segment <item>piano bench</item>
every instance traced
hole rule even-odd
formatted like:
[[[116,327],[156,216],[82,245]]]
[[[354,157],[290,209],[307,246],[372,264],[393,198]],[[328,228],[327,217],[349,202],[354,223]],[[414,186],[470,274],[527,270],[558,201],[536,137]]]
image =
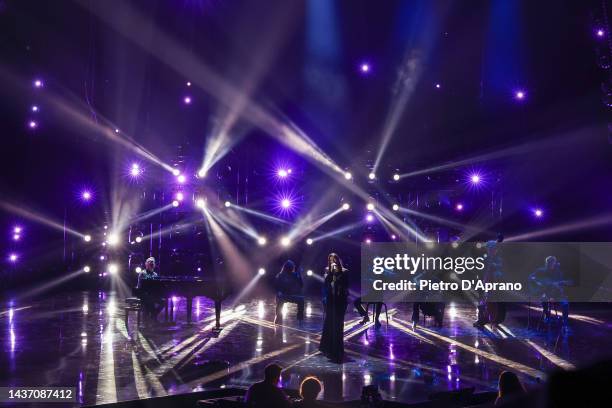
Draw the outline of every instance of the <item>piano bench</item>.
[[[131,312],[135,312],[137,319],[136,327],[138,331],[140,325],[142,305],[140,299],[135,297],[125,298],[125,305],[124,309],[125,313],[125,322],[126,330],[128,330],[129,314]]]

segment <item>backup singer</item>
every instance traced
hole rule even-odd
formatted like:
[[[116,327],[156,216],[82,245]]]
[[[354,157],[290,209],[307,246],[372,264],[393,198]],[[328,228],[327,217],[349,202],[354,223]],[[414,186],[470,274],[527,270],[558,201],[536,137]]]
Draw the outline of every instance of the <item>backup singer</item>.
[[[344,340],[343,336],[344,324],[344,318],[348,301],[348,270],[344,268],[341,260],[337,254],[331,253],[328,257],[328,265],[325,271],[323,303],[325,307],[325,315],[321,340],[319,350],[331,360],[336,363],[341,363],[344,355]]]
[[[295,263],[291,260],[287,260],[283,265],[280,272],[276,275],[274,283],[276,291],[276,308],[275,323],[282,319],[282,310],[284,303],[295,303],[297,306],[297,319],[299,323],[302,323],[304,318],[304,297],[302,293],[303,281],[300,272],[296,268]]]

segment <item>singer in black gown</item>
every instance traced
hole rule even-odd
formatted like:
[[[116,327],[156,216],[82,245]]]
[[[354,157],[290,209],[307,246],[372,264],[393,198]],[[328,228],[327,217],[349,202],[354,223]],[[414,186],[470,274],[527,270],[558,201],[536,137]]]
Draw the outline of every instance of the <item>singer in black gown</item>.
[[[328,256],[328,265],[325,272],[323,300],[325,307],[325,315],[321,340],[319,350],[331,360],[336,363],[341,363],[344,355],[344,318],[347,307],[348,299],[348,271],[344,268],[338,255],[333,253]]]

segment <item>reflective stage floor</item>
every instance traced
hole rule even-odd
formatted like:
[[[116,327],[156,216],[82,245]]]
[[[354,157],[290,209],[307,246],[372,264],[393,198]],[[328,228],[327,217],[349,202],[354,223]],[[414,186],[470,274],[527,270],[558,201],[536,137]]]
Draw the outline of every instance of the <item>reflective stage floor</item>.
[[[317,352],[323,316],[319,299],[308,299],[304,324],[298,328],[294,305],[288,305],[283,325],[274,326],[274,300],[254,300],[239,304],[230,311],[231,299],[225,301],[222,316],[223,329],[218,335],[213,332],[214,320],[212,303],[203,297],[194,301],[194,324],[185,324],[185,302],[180,299],[174,310],[175,323],[163,323],[137,332],[132,317],[126,330],[122,301],[109,292],[82,292],[53,296],[43,301],[1,306],[0,321],[3,341],[0,356],[0,386],[74,386],[81,404],[93,404],[179,393],[208,388],[246,386],[262,378],[265,365],[275,360],[286,368],[281,381],[285,387],[296,388],[306,375],[317,375],[324,384],[323,397],[328,400],[359,399],[363,385],[377,383],[384,398],[410,402],[425,399],[434,392],[473,386],[480,391],[495,390],[498,374],[504,370],[513,370],[519,374],[527,386],[533,386],[551,370],[577,366],[611,355],[612,310],[596,305],[571,311],[569,331],[563,333],[557,322],[547,326],[539,321],[540,313],[523,305],[513,305],[505,322],[497,329],[478,330],[472,327],[476,311],[469,305],[447,305],[443,329],[437,329],[429,322],[413,331],[410,327],[412,304],[389,305],[389,322],[382,313],[382,327],[377,331],[372,324],[359,325],[360,318],[354,310],[347,310],[345,330],[346,359],[342,365],[333,364]]]

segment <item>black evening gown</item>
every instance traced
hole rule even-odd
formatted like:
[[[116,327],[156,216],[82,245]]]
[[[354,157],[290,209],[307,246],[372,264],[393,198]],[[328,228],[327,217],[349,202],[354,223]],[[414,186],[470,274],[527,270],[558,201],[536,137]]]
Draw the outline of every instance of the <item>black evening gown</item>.
[[[348,285],[347,272],[342,272],[337,274],[334,282],[333,274],[329,273],[325,276],[324,287],[325,315],[321,340],[319,350],[335,362],[341,362],[344,354],[344,340],[343,336],[344,326],[344,318],[347,307],[348,297]]]

